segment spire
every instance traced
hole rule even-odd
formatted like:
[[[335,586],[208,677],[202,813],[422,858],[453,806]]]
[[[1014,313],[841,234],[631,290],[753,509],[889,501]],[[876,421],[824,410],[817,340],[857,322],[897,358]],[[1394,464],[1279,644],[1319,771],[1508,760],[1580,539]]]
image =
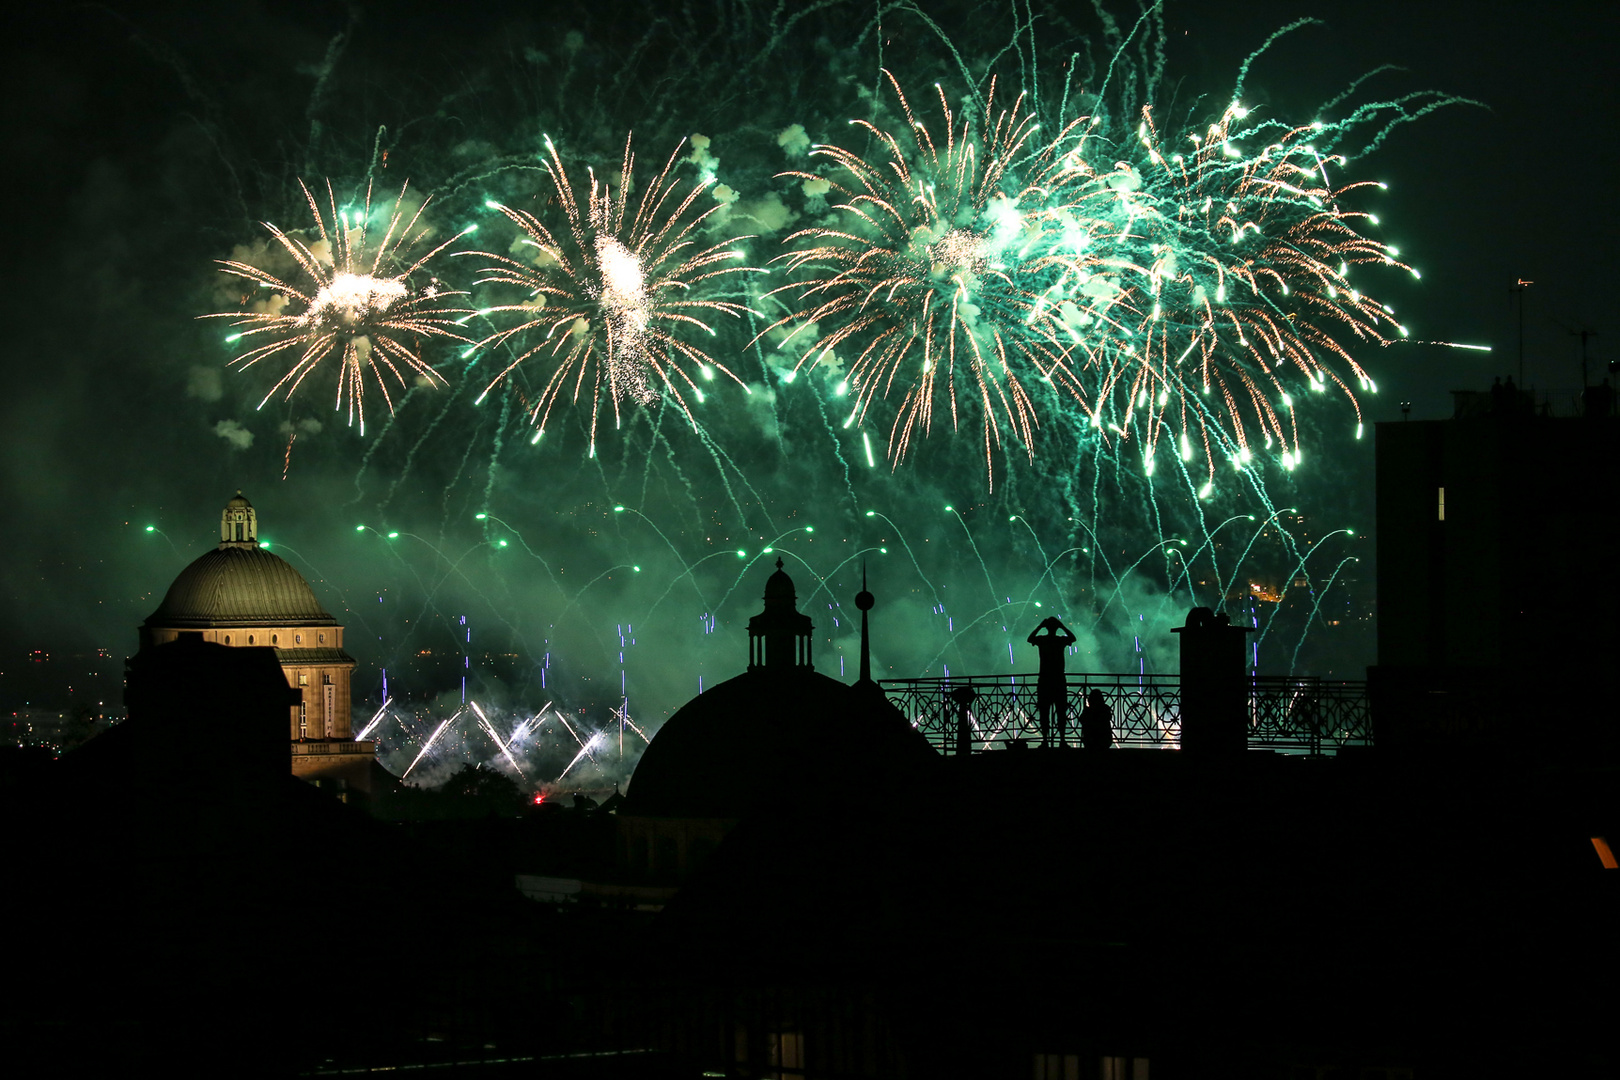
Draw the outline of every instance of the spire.
[[[873,682],[870,669],[870,656],[867,612],[875,605],[875,598],[867,589],[865,564],[863,559],[862,572],[862,588],[856,598],[856,606],[861,612],[861,640],[860,663],[858,684],[868,684]]]
[[[258,547],[256,511],[238,489],[236,496],[228,502],[221,515],[221,549],[228,548],[254,549]]]

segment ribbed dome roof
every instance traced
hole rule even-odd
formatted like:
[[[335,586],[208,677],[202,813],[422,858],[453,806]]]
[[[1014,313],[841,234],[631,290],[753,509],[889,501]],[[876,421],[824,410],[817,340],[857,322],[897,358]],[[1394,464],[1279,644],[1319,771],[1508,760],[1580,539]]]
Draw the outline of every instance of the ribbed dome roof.
[[[146,625],[176,628],[207,628],[221,626],[251,626],[336,625],[335,620],[322,608],[304,578],[283,559],[262,548],[229,546],[209,552],[192,563],[175,579],[159,608],[146,621]]]

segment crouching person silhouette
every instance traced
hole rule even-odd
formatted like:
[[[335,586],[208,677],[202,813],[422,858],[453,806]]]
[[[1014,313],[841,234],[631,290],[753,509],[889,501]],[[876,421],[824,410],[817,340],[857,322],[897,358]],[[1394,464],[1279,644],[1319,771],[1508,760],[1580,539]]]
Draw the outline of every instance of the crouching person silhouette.
[[[1101,691],[1093,688],[1086,697],[1086,704],[1080,718],[1081,735],[1083,748],[1088,751],[1097,751],[1109,749],[1112,744],[1112,723],[1113,715],[1111,707],[1107,704]]]

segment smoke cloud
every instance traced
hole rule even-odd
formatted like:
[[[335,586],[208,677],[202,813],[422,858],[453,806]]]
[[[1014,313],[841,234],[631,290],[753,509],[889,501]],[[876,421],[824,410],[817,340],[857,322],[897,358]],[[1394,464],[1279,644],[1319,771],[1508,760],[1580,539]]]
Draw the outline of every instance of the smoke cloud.
[[[241,424],[233,419],[228,419],[217,422],[212,429],[214,434],[225,441],[233,450],[244,451],[253,446],[254,438],[253,433]]]

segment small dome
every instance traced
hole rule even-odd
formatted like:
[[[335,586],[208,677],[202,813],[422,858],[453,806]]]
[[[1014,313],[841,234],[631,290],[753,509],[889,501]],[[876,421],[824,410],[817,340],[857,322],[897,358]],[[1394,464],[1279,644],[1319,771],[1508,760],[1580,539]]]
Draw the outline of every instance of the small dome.
[[[767,580],[763,598],[768,605],[775,601],[783,601],[796,605],[796,592],[792,579],[783,571],[783,560],[779,557],[776,562],[777,570]]]
[[[251,504],[242,494],[239,489],[237,494],[227,502],[227,509],[246,509],[251,508]]]
[[[249,626],[336,625],[335,620],[321,606],[304,578],[288,562],[260,547],[223,546],[198,558],[176,577],[159,608],[145,621],[148,627],[199,629],[217,626]]]

